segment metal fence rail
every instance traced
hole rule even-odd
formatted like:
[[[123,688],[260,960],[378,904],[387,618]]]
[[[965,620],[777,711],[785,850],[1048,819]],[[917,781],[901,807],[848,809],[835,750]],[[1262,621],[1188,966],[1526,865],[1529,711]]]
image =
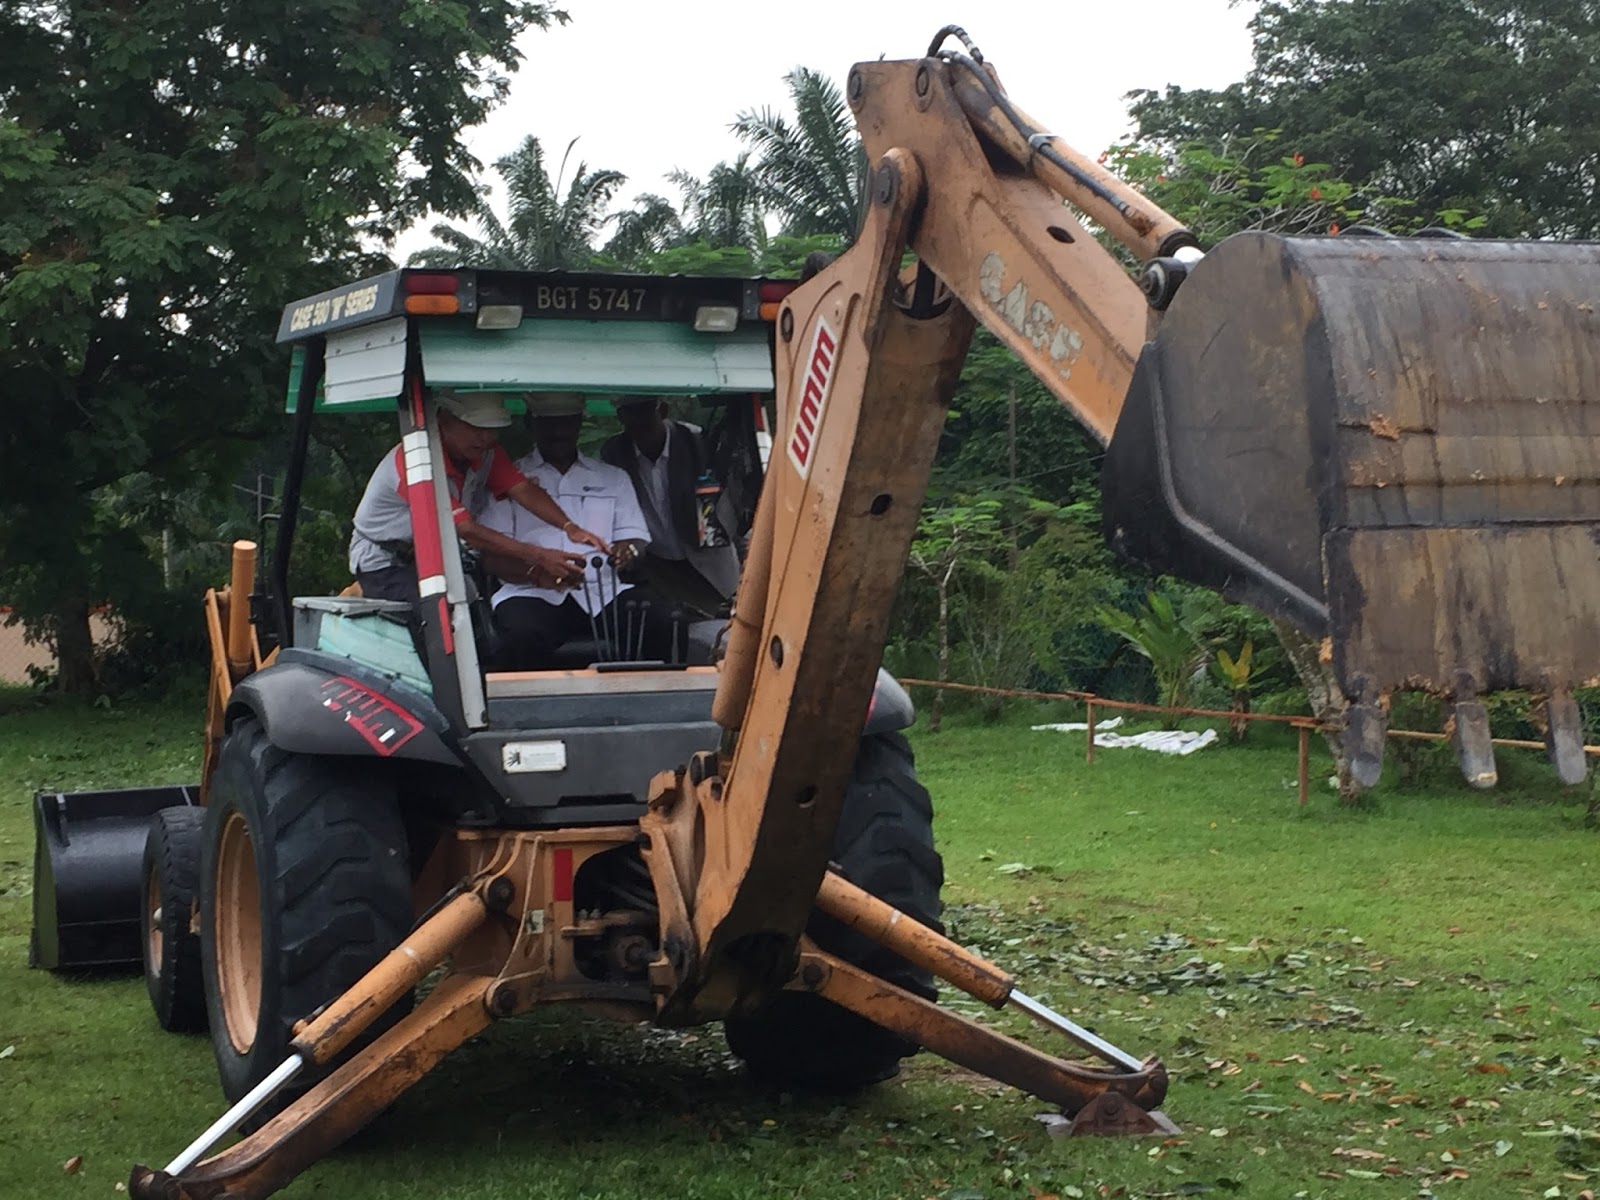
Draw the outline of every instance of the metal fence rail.
[[[1202,718],[1289,725],[1298,732],[1298,794],[1301,807],[1308,803],[1310,734],[1317,732],[1341,732],[1340,728],[1312,717],[1165,706],[1113,699],[1082,691],[1050,692],[1000,688],[949,681],[902,678],[898,681],[905,687],[920,687],[1012,698],[1081,702],[1086,708],[1087,741],[1086,762],[1095,762],[1096,708],[1159,714],[1169,717]],[[1450,736],[1444,732],[1388,729],[1388,738],[1442,741]],[[1513,748],[1546,749],[1543,742],[1524,739],[1492,738],[1493,745]],[[1584,745],[1585,754],[1600,757],[1600,745]]]

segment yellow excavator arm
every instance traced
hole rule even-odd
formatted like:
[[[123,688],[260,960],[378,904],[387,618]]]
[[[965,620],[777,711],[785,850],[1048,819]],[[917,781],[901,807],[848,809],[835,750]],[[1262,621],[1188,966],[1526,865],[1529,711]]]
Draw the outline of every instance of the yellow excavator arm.
[[[855,245],[787,298],[778,322],[778,433],[716,696],[725,749],[685,777],[662,776],[647,825],[658,889],[682,898],[663,926],[675,954],[669,1014],[723,1016],[785,980],[825,868],[850,762],[944,418],[976,321],[991,329],[1107,447],[1106,533],[1132,559],[1222,590],[1323,637],[1347,700],[1357,780],[1373,783],[1381,758],[1389,692],[1419,686],[1447,697],[1462,768],[1479,785],[1495,776],[1482,692],[1520,686],[1543,694],[1552,755],[1564,779],[1582,779],[1585,763],[1573,690],[1600,676],[1600,247],[1456,240],[1237,236],[1203,256],[1189,231],[1134,190],[1068,148],[1017,109],[976,51],[941,50],[946,29],[923,60],[857,64],[846,89],[871,163],[866,217]],[[1143,264],[1139,283],[1089,230],[1092,223]]]

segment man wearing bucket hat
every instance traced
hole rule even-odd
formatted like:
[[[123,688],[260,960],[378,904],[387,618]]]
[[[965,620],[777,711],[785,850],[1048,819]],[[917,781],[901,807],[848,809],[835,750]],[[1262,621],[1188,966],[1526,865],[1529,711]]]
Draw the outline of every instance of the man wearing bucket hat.
[[[516,463],[516,468],[551,494],[586,527],[605,537],[613,547],[610,561],[563,590],[516,578],[516,563],[503,563],[496,554],[485,555],[485,567],[507,580],[493,595],[496,626],[502,637],[501,663],[508,669],[541,669],[553,664],[556,652],[568,639],[592,636],[606,643],[597,653],[614,658],[671,658],[675,628],[666,612],[646,601],[641,590],[610,568],[629,565],[648,543],[648,528],[626,472],[579,452],[578,441],[585,410],[584,396],[574,392],[524,393],[535,449]],[[481,518],[485,526],[519,540],[568,552],[578,549],[566,532],[529,519],[516,505],[501,500],[490,505]]]
[[[487,394],[460,394],[444,389],[431,389],[438,408],[438,426],[457,536],[468,546],[515,562],[526,578],[559,584],[582,569],[582,555],[519,542],[480,524],[478,518],[492,497],[509,499],[548,524],[564,531],[574,544],[610,552],[605,540],[575,524],[557,502],[537,483],[525,478],[498,444],[498,432],[513,421],[501,397]],[[410,511],[404,491],[404,451],[398,444],[375,468],[356,511],[348,561],[365,597],[416,602],[418,595]]]

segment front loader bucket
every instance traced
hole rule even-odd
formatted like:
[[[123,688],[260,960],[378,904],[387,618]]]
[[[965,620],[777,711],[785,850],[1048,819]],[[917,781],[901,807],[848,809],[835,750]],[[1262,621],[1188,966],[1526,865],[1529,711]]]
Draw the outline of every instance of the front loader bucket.
[[[53,970],[140,966],[142,962],[142,865],[146,834],[154,814],[164,808],[198,804],[198,786],[168,786],[97,792],[35,793],[34,919],[29,964]]]
[[[1295,238],[1246,233],[1226,240],[1196,265],[1140,359],[1104,467],[1105,520],[1112,545],[1150,569],[1207,585],[1331,640],[1332,665],[1348,700],[1356,739],[1381,753],[1384,700],[1393,689],[1420,688],[1451,698],[1458,755],[1474,783],[1494,782],[1481,692],[1524,687],[1549,697],[1552,754],[1565,780],[1582,779],[1584,759],[1572,688],[1600,683],[1600,245],[1423,238]],[[1377,763],[1368,755],[1357,782],[1373,782]]]

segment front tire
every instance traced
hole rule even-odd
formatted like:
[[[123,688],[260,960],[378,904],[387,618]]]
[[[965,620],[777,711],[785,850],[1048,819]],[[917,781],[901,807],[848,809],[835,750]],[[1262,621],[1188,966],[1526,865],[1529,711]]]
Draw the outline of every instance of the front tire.
[[[943,866],[933,840],[931,798],[916,777],[912,749],[903,734],[893,732],[863,736],[835,836],[834,860],[846,879],[941,933]],[[916,1044],[814,994],[784,990],[751,1016],[726,1022],[728,1044],[758,1079],[774,1085],[847,1092],[896,1076],[901,1060],[920,1049]],[[824,950],[926,999],[937,998],[934,978],[863,935],[818,912],[808,921],[807,934]]]
[[[393,786],[374,764],[287,753],[271,744],[255,720],[238,721],[223,743],[206,812],[200,868],[201,957],[212,1040],[224,1094],[235,1103],[287,1058],[294,1025],[346,991],[403,939],[413,921],[407,841]],[[304,1072],[258,1119],[280,1109],[397,1020],[410,1005],[405,1000],[378,1019],[339,1060],[318,1072]]]
[[[199,935],[191,931],[191,917],[197,891],[204,810],[196,807],[171,807],[155,813],[147,836],[143,861],[145,932],[143,943],[143,962],[148,994],[160,1027],[171,1032],[197,1032],[206,1029],[207,1017]]]

